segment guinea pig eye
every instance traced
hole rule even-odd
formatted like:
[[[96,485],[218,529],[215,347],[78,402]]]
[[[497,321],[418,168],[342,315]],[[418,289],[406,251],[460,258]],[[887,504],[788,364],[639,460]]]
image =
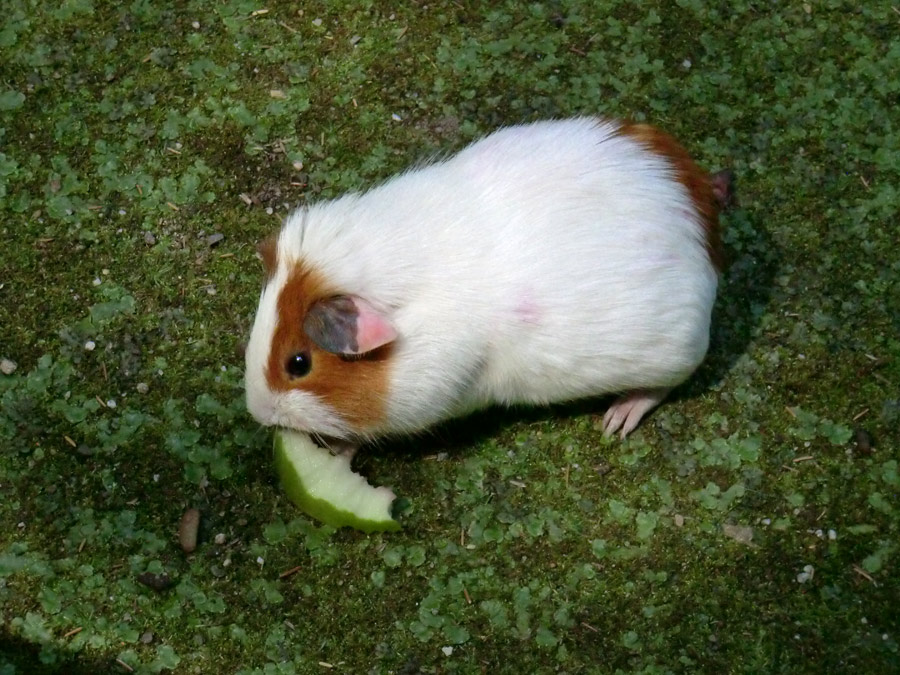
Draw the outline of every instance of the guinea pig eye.
[[[290,356],[287,360],[285,365],[285,369],[290,376],[297,378],[302,377],[308,374],[311,368],[312,363],[310,354],[307,352],[299,352]]]

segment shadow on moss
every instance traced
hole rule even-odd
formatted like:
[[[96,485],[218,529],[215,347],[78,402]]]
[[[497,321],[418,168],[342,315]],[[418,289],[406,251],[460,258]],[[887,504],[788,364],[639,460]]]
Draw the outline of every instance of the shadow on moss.
[[[67,655],[52,647],[44,647],[0,631],[0,673],[7,675],[97,675],[101,673],[116,672],[115,660],[111,658],[94,660],[75,655]]]

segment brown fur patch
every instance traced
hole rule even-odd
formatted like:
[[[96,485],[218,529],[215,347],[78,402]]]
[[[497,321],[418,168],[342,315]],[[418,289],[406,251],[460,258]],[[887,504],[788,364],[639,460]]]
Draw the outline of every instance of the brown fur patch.
[[[684,185],[700,217],[705,234],[707,251],[710,259],[716,270],[720,272],[724,269],[724,256],[719,223],[719,204],[713,188],[712,178],[696,164],[685,149],[672,137],[651,125],[626,122],[620,128],[618,132],[637,141],[656,154],[667,159],[673,166],[676,179]]]
[[[272,391],[302,390],[314,394],[333,409],[360,434],[376,426],[384,420],[389,386],[388,374],[391,345],[353,359],[346,359],[318,348],[302,329],[309,307],[316,301],[340,294],[339,290],[330,288],[319,275],[299,266],[290,275],[277,300],[278,320],[273,337],[265,376]],[[285,365],[289,357],[303,350],[311,356],[313,366],[305,377],[291,378],[285,370]]]
[[[266,283],[268,283],[275,274],[277,269],[277,249],[278,233],[271,235],[261,242],[258,247],[258,253],[263,263],[266,276]]]

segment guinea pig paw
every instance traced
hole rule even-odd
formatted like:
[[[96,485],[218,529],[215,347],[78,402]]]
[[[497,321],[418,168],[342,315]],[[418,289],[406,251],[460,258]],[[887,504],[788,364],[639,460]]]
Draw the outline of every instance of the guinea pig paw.
[[[637,390],[624,395],[611,404],[603,419],[604,437],[610,437],[619,430],[620,438],[623,439],[636,428],[644,415],[655,407],[663,400],[670,390],[666,388],[661,389]]]

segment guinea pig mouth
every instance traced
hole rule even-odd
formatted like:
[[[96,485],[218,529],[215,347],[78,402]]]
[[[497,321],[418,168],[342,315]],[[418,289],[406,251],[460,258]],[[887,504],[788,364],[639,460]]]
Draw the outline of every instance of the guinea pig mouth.
[[[310,438],[317,447],[327,450],[334,455],[348,455],[352,458],[361,443],[355,441],[317,433],[303,432],[308,434]],[[275,429],[282,429],[296,431],[290,427],[282,426],[278,425]]]
[[[321,402],[314,396],[302,391],[289,391],[272,399],[270,409],[259,410],[249,405],[251,414],[261,423],[266,426],[281,427],[326,439],[334,439],[349,438],[352,434],[352,429],[331,407]],[[266,413],[261,415],[256,413]]]
[[[335,455],[344,455],[348,454],[352,457],[358,447],[359,444],[349,440],[314,433],[311,437],[318,446],[328,450]]]

